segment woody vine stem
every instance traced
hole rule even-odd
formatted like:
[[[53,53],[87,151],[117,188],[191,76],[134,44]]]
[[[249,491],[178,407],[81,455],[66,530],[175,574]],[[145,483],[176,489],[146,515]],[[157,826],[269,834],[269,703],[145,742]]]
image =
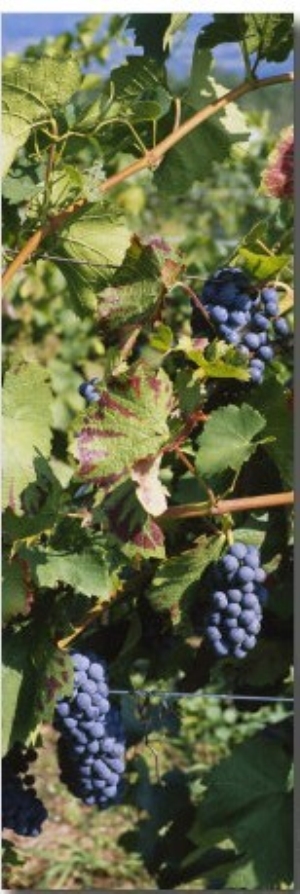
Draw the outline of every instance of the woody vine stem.
[[[217,500],[213,503],[208,501],[206,502],[191,504],[186,504],[179,506],[171,507],[163,513],[159,520],[162,522],[172,520],[203,516],[208,515],[221,515],[254,509],[273,508],[282,506],[293,505],[294,499],[294,491],[288,491],[279,493],[228,499],[229,500]]]
[[[202,123],[225,108],[228,104],[255,90],[281,83],[289,83],[293,81],[293,73],[289,72],[280,75],[276,75],[259,79],[253,78],[245,81],[196,113],[183,123],[175,128],[172,132],[152,149],[148,151],[139,159],[127,166],[121,171],[111,176],[99,186],[99,193],[105,193],[133,175],[147,168],[154,169],[159,165],[169,150]],[[87,199],[81,199],[50,219],[31,236],[6,270],[2,279],[3,291],[21,267],[38,248],[41,243],[46,237],[59,230],[67,219],[86,204]]]

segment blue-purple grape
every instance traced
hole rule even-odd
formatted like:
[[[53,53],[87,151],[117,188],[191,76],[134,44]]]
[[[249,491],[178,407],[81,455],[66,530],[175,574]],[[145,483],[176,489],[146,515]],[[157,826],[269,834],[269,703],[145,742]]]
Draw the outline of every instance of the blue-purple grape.
[[[93,402],[98,401],[100,396],[94,386],[99,382],[99,377],[95,377],[87,382],[82,382],[78,389],[80,395],[85,398],[87,402]]]

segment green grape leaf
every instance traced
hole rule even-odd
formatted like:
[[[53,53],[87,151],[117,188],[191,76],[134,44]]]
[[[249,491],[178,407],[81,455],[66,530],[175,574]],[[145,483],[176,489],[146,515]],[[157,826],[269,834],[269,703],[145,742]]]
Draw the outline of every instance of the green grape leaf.
[[[211,413],[209,419],[206,423],[203,431],[198,440],[199,449],[196,456],[196,467],[201,475],[210,476],[220,473],[229,468],[238,472],[243,464],[250,458],[257,448],[258,442],[254,440],[256,436],[266,425],[266,421],[262,415],[246,403],[240,407],[233,405],[219,408]]]
[[[293,49],[294,34],[293,25],[293,14],[250,13],[245,15],[245,31],[244,38],[246,47],[249,54],[256,53],[259,60],[264,60],[278,62],[284,61]]]
[[[288,487],[293,487],[294,478],[293,459],[294,455],[293,446],[293,429],[291,421],[291,412],[289,409],[287,400],[282,387],[278,380],[271,376],[254,392],[251,403],[256,409],[264,415],[266,422],[266,432],[269,437],[274,439],[265,444],[265,448],[276,464],[279,470],[284,485]]]
[[[170,610],[173,625],[178,624],[181,619],[182,607],[181,602],[191,586],[199,581],[207,566],[218,559],[224,542],[224,536],[208,537],[202,536],[198,539],[196,547],[178,556],[172,557],[159,566],[152,581],[151,586],[147,592],[147,598],[155,610],[159,611]]]
[[[3,392],[3,409],[4,421],[3,454],[4,458],[3,473],[4,477],[3,486],[3,507],[10,506],[17,514],[21,513],[20,496],[28,484],[36,478],[35,462],[40,454],[48,459],[50,453],[51,437],[51,401],[52,397],[49,385],[47,370],[33,363],[10,371],[6,375]]]
[[[214,163],[222,163],[230,154],[233,144],[240,144],[249,137],[243,114],[232,103],[230,111],[224,111],[204,122],[193,130],[169,151],[160,165],[155,172],[154,179],[159,190],[163,194],[172,195],[183,194],[196,181],[202,181],[210,174]],[[182,123],[209,103],[215,101],[225,89],[217,84],[209,74],[212,61],[211,52],[204,50],[200,50],[196,45],[194,54],[191,77],[188,92],[182,102],[181,119]]]
[[[163,78],[162,73],[156,62],[150,58],[132,56],[127,58],[126,64],[121,65],[118,69],[112,70],[111,79],[115,90],[113,110],[115,114],[125,114],[138,120],[157,120],[168,112],[171,102],[171,97],[165,78]],[[145,102],[145,112],[144,116],[142,107]],[[144,19],[148,17],[144,15]]]
[[[2,660],[3,665],[2,678],[3,713],[2,746],[4,755],[16,741],[29,742],[39,721],[47,722],[52,720],[55,703],[58,695],[70,694],[72,690],[72,675],[71,660],[60,652],[51,642],[48,630],[43,630],[40,619],[38,629],[31,624],[24,626],[18,630],[6,629],[3,637]]]
[[[46,57],[32,61],[25,61],[5,72],[2,88],[3,106],[3,175],[7,173],[19,149],[25,144],[31,131],[33,124],[48,121],[53,111],[60,106],[64,106],[72,94],[80,86],[81,76],[79,66],[75,58],[71,57],[65,59]]]
[[[16,163],[4,179],[2,185],[2,194],[4,198],[8,200],[11,205],[19,205],[32,199],[40,190],[45,177],[45,169],[43,165],[36,166],[20,160],[19,164]]]
[[[238,255],[242,260],[246,271],[257,280],[266,281],[274,278],[290,261],[290,256],[286,255],[279,255],[275,256],[259,254],[253,252],[241,246],[238,251]]]
[[[248,860],[245,858],[236,863],[226,872],[224,880],[227,889],[240,890],[259,890],[260,886],[260,881],[255,868],[253,860]]]
[[[183,351],[188,358],[198,367],[197,371],[193,373],[193,382],[207,378],[232,378],[242,381],[249,381],[249,374],[247,363],[236,348],[227,344],[223,341],[215,340],[207,346],[206,342],[198,346],[199,341],[204,341],[201,339],[191,339],[184,335],[179,341],[176,350]]]
[[[293,826],[292,798],[289,789],[289,778],[291,762],[289,755],[277,742],[260,733],[233,748],[230,756],[224,759],[208,773],[206,778],[207,790],[197,809],[197,815],[189,835],[190,839],[197,844],[204,839],[206,833],[210,831],[215,842],[230,837],[241,853],[245,853],[252,862],[261,887],[276,887],[283,882],[292,882]]]
[[[135,463],[143,459],[156,456],[160,449],[168,440],[169,434],[167,419],[173,405],[172,388],[170,380],[162,370],[157,373],[142,365],[138,365],[126,378],[118,381],[110,391],[102,391],[98,403],[89,408],[81,421],[81,428],[78,433],[73,450],[79,462],[78,476],[80,480],[97,482],[100,486],[110,489],[123,478],[128,478]]]
[[[110,598],[114,585],[105,559],[101,553],[97,554],[96,550],[84,550],[77,553],[60,551],[48,548],[36,547],[29,550],[22,548],[20,555],[28,562],[35,580],[39,587],[56,588],[60,583],[71,587],[77,593],[81,593],[89,597],[96,597],[105,601]]]
[[[56,169],[51,178],[51,187],[49,193],[49,202],[52,212],[57,211],[78,198],[82,192],[83,184],[83,178],[79,170],[73,165],[64,165]]]
[[[197,39],[198,47],[202,49],[211,49],[220,44],[225,43],[239,42],[243,37],[245,30],[245,14],[235,14],[221,13],[213,15],[213,20],[203,27]]]
[[[164,243],[156,245],[148,244],[144,246],[138,238],[134,236],[121,267],[113,277],[112,284],[100,294],[101,299],[98,314],[102,327],[112,331],[118,329],[125,324],[133,325],[146,319],[152,313],[156,303],[161,297],[166,287],[170,287],[177,277],[181,268],[181,263],[173,251]]]
[[[243,45],[248,54],[257,54],[259,60],[275,61],[279,62],[284,60],[293,49],[293,16],[289,14],[252,13],[246,14],[232,14],[223,13],[214,15],[213,20],[204,27],[198,38],[198,45],[202,48],[212,48],[223,43],[239,42]]]
[[[58,255],[64,259],[62,263],[56,262],[58,267],[60,267],[70,289],[70,299],[73,303],[74,309],[81,317],[88,309],[95,310],[98,302],[97,293],[110,282],[116,270],[121,264],[130,242],[130,233],[122,216],[116,214],[99,202],[88,205],[71,215],[69,219],[65,222],[58,235],[47,240],[47,244]]]
[[[53,469],[44,458],[40,457],[35,461],[36,481],[26,489],[23,499],[24,503],[24,515],[16,516],[8,506],[3,517],[3,531],[5,539],[13,546],[13,553],[17,552],[20,546],[25,543],[31,543],[43,533],[49,535],[54,529],[61,511],[65,497],[62,486],[55,473],[55,461],[52,460]],[[64,482],[64,486],[68,484],[73,471],[66,467],[68,476]]]

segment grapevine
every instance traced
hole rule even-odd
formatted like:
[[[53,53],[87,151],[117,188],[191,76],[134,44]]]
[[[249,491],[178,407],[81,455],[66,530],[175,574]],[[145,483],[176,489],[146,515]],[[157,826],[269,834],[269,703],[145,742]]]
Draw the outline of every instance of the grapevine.
[[[175,891],[196,884],[202,889],[284,889],[292,886],[293,562],[293,191],[294,177],[293,94],[293,17],[289,13],[80,15],[74,27],[3,58],[3,299],[4,373],[3,396],[3,817],[6,889],[41,887],[129,887],[134,873],[138,886]],[[230,80],[219,63],[230,45],[240,67]]]

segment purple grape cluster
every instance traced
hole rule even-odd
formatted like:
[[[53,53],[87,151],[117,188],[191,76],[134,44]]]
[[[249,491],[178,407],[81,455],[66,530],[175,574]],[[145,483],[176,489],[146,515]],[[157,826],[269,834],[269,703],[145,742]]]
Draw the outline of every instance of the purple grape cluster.
[[[19,835],[35,837],[40,834],[42,824],[47,817],[47,810],[37,796],[34,786],[34,776],[28,773],[29,765],[38,757],[35,749],[26,747],[19,743],[15,743],[11,750],[6,754],[2,761],[2,828],[10,829]]]
[[[71,698],[65,697],[58,701],[55,712],[54,725],[61,735],[58,741],[58,757],[62,780],[74,795],[88,805],[96,805],[103,808],[119,801],[122,789],[122,777],[125,767],[125,738],[119,709],[109,704],[105,662],[93,653],[84,654],[76,652],[71,655],[74,667],[74,690]]]
[[[246,657],[247,653],[255,647],[257,638],[261,628],[262,616],[262,610],[267,600],[267,591],[263,584],[267,576],[261,565],[259,550],[254,545],[248,546],[240,542],[235,542],[215,565],[212,572],[210,600],[210,612],[206,622],[206,634],[216,654],[221,657],[230,656],[240,659]]]
[[[80,395],[85,398],[86,402],[94,402],[98,401],[100,396],[95,387],[99,381],[99,377],[95,377],[90,380],[86,382],[81,383],[78,389]]]
[[[274,287],[263,287],[262,289],[252,286],[244,271],[235,267],[225,267],[216,271],[214,275],[208,278],[204,285],[201,297],[201,301],[218,335],[226,342],[239,348],[242,355],[249,359],[249,370],[252,383],[260,384],[264,377],[265,365],[274,358],[274,341],[283,342],[290,333],[289,327],[284,317],[279,315],[278,294]],[[194,337],[202,334],[206,323],[199,307],[194,306],[192,311],[191,326]]]

